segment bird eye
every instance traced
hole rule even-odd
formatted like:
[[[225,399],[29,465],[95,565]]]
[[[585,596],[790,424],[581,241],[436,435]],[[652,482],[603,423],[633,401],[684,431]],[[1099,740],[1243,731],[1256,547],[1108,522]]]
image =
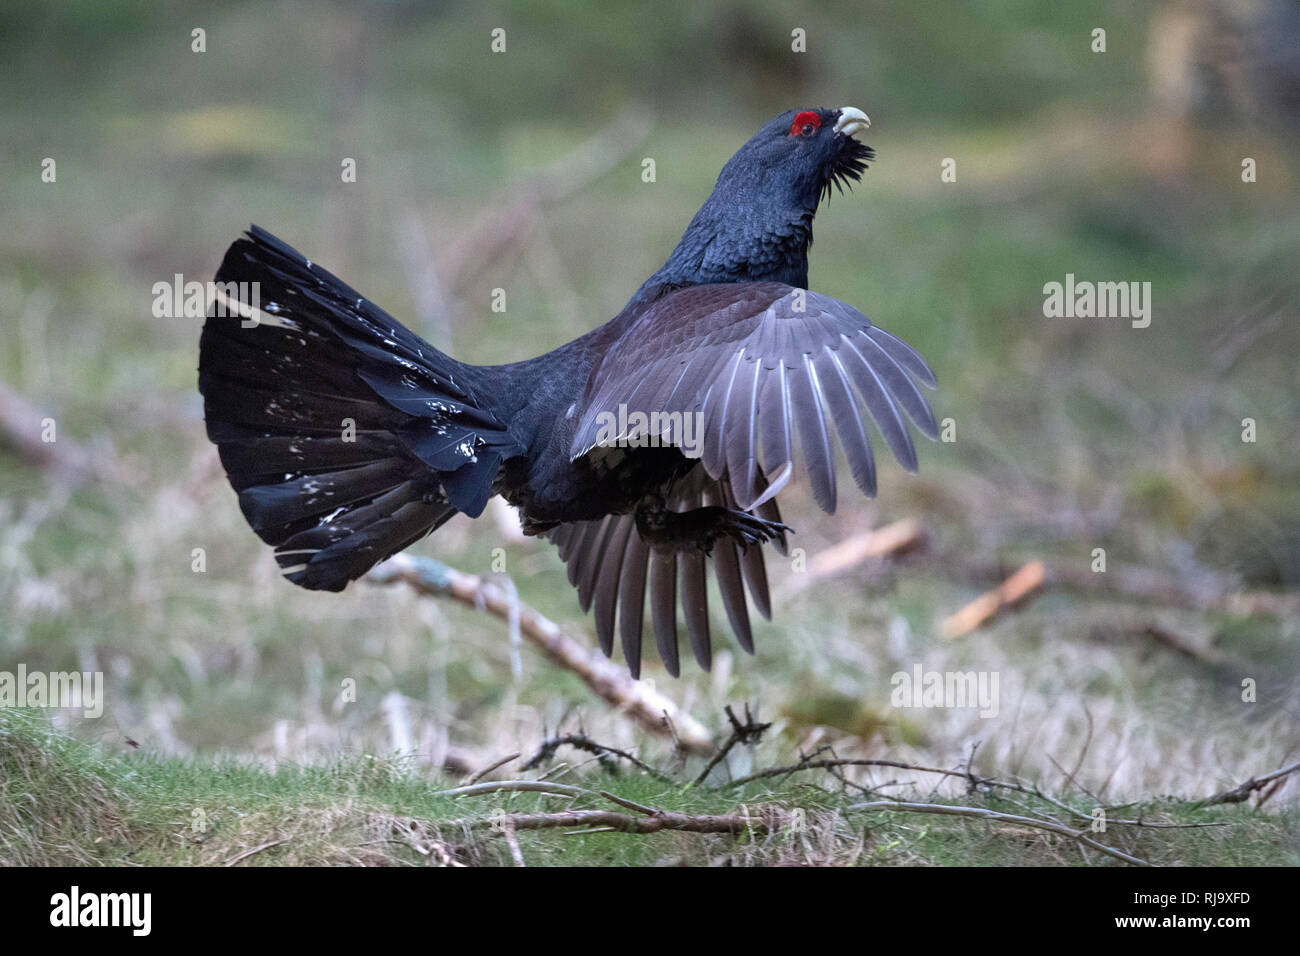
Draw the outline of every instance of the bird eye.
[[[807,137],[813,135],[822,125],[821,118],[816,111],[805,111],[797,114],[792,123],[788,135],[792,137],[798,135]]]

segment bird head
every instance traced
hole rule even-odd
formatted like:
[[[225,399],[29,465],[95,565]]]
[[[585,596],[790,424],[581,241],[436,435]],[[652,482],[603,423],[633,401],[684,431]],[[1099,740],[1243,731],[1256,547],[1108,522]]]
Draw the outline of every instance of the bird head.
[[[679,287],[708,283],[746,281],[777,281],[800,287],[807,287],[807,251],[812,239],[812,221],[823,196],[859,180],[875,152],[858,138],[870,126],[868,116],[857,108],[788,110],[764,125],[725,165],[707,202],[700,208],[667,263],[640,288],[630,304],[647,302]]]
[[[875,152],[858,138],[871,124],[865,112],[852,107],[834,109],[790,110],[769,121],[725,165],[716,188],[725,188],[732,196],[754,198],[814,213],[821,199],[829,195],[832,185],[841,191],[844,185],[858,181]]]

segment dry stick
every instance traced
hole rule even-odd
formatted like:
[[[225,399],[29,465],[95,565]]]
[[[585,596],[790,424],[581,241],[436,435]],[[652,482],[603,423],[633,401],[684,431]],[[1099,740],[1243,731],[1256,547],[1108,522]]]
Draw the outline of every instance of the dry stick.
[[[604,763],[611,756],[620,757],[628,761],[641,770],[665,782],[672,782],[671,778],[650,766],[629,752],[596,742],[583,733],[575,733],[549,739],[541,744],[536,754],[520,768],[525,771],[534,769],[546,761],[552,759],[559,748],[567,745],[593,754]],[[612,769],[616,769],[616,765],[610,760],[609,765]]]
[[[789,596],[805,589],[819,580],[839,573],[872,559],[900,555],[922,548],[928,539],[924,524],[915,519],[902,519],[885,526],[853,536],[819,553],[809,561],[804,573],[788,579],[781,589],[781,596]]]
[[[246,859],[260,852],[289,842],[289,838],[285,838],[268,842],[244,851],[225,861],[222,865],[228,867],[233,866]]]
[[[757,818],[746,812],[717,815],[695,815],[657,810],[650,814],[634,815],[602,810],[575,810],[552,813],[520,814],[506,815],[515,830],[590,828],[638,834],[646,834],[669,830],[703,833],[760,833],[778,831],[803,819],[784,809],[772,809],[763,817]],[[482,829],[500,825],[504,817],[498,816],[479,820],[467,819],[450,821],[444,826]]]
[[[850,805],[848,811],[877,811],[882,810],[962,816],[1016,824],[1059,834],[1068,837],[1107,855],[1134,865],[1151,866],[1149,862],[1100,843],[1087,836],[1085,832],[1076,830],[1061,824],[1043,819],[999,812],[982,808],[940,804],[882,800]]]
[[[1087,796],[1091,797],[1097,805],[1101,805],[1101,799],[1097,796],[1089,791],[1075,780],[1073,776],[1060,764],[1052,754],[1048,753],[1047,758],[1062,775],[1066,783],[1075,786]]]
[[[1199,576],[1194,586],[1170,574],[1137,565],[1111,565],[1107,573],[1094,573],[1088,567],[1053,559],[1041,559],[1036,562],[1044,567],[1042,590],[1063,590],[1093,593],[1100,591],[1171,607],[1199,610],[1216,610],[1239,615],[1264,614],[1280,617],[1300,611],[1300,595],[1263,592],[1237,592],[1237,582],[1221,576]],[[940,562],[962,567],[974,578],[1001,581],[1006,573],[1000,566],[968,565],[960,557],[949,555],[947,560],[940,556]]]
[[[603,790],[599,792],[601,796],[623,807],[648,815],[654,815],[662,812],[655,808],[640,804],[607,791]]]
[[[493,771],[518,758],[521,754],[517,752],[506,756],[498,760],[469,776],[465,783],[471,785],[476,783]]]
[[[710,833],[769,832],[783,827],[793,818],[792,811],[768,807],[766,818],[756,823],[745,805],[733,814],[699,816],[665,811],[633,802],[603,790],[598,795],[642,815],[638,817],[608,811],[572,810],[554,813],[505,814],[506,827],[516,829],[584,828],[584,832],[608,830],[642,834],[670,830]],[[849,805],[848,811],[894,810],[970,817],[1021,825],[1063,835],[1113,857],[1135,865],[1150,866],[1148,862],[1091,839],[1084,830],[1076,830],[1053,820],[1005,813],[975,807],[888,800]],[[503,781],[439,791],[438,795],[468,795],[507,791],[537,791],[576,797],[595,794],[583,788],[535,781]],[[728,707],[726,712],[735,729],[729,744],[758,735],[767,725],[756,724],[746,708],[746,722],[742,725]],[[925,770],[969,779],[974,785],[986,781],[970,772],[923,768],[892,761],[871,761],[875,764]],[[491,826],[499,832],[502,815],[496,814],[485,820],[452,820],[447,826],[470,829]],[[1299,763],[1250,782],[1260,785],[1300,768]],[[1020,785],[990,781],[999,785],[1027,792],[1052,800],[1035,791],[1028,791]],[[1078,816],[1088,816],[1054,800],[1050,801]],[[834,760],[817,763],[840,765],[863,762]]]
[[[1058,572],[1037,560],[1025,565],[997,587],[983,594],[943,621],[940,630],[948,638],[963,637],[990,623],[1005,611],[1019,606],[1051,586],[1064,584]],[[1191,640],[1156,625],[1148,625],[1132,632],[1186,657],[1232,672],[1249,671],[1251,666],[1210,649],[1201,647]],[[1143,590],[1142,596],[1168,595],[1173,592]],[[1106,578],[1112,575],[1096,574],[1096,578]]]
[[[1011,781],[1004,781],[972,774],[969,770],[957,770],[933,767],[886,759],[833,758],[829,759],[808,759],[796,765],[771,768],[733,780],[723,786],[729,788],[735,787],[759,780],[808,770],[823,769],[830,771],[842,767],[884,767],[960,778],[981,787],[1014,791],[1041,799],[1080,819],[1092,819],[1092,814],[1077,809],[1035,788]],[[1187,829],[1229,825],[1225,823],[1159,823],[1136,820],[1107,818],[1108,824],[1167,829]],[[1108,810],[1115,807],[1103,807]]]
[[[1285,787],[1285,779],[1279,779],[1273,781],[1259,797],[1255,804],[1255,809],[1258,810],[1269,800]]]
[[[662,812],[655,808],[643,805],[604,790],[596,792],[577,786],[530,780],[513,780],[470,785],[436,792],[434,796],[468,796],[483,795],[500,792],[537,792],[568,797],[599,796],[628,809],[635,810],[646,815],[655,815]]]
[[[1027,599],[1043,586],[1045,579],[1045,567],[1042,561],[1034,561],[1025,565],[997,587],[985,593],[942,622],[941,631],[945,637],[954,638],[968,634],[989,622],[1005,610]]]
[[[519,844],[517,839],[513,822],[507,817],[502,823],[502,832],[507,844],[514,865],[520,868],[524,868],[525,864]]]
[[[599,796],[621,806],[651,818],[685,817],[686,815],[668,813],[659,809],[641,804],[607,791],[594,792],[580,787],[527,780],[516,780],[467,786],[436,792],[439,796],[458,796],[483,795],[498,792],[539,792],[557,795],[577,797],[584,796]],[[521,817],[544,817],[568,820],[573,812],[600,812],[596,811],[566,811],[558,814],[495,814],[487,823],[504,823],[508,838],[512,836],[514,828]],[[450,826],[479,826],[485,821],[451,821]],[[598,828],[604,830],[613,828],[610,823],[600,823]],[[577,825],[561,822],[554,826]],[[521,828],[538,828],[525,826]]]
[[[624,713],[646,731],[662,737],[672,737],[671,720],[681,747],[701,755],[712,751],[712,742],[706,730],[672,701],[641,681],[635,680],[621,668],[567,634],[556,624],[526,605],[517,604],[520,633],[555,663],[574,673],[601,698]],[[511,618],[511,603],[501,587],[474,575],[464,573],[431,559],[402,554],[395,556],[374,569],[366,576],[369,581],[380,584],[404,583],[419,593],[439,597],[448,597],[470,607],[483,610],[505,621]]]
[[[1087,754],[1092,742],[1094,730],[1094,724],[1090,709],[1089,709],[1085,700],[1083,704],[1083,709],[1087,723],[1087,731],[1073,770],[1067,775],[1067,781],[1073,784],[1081,790],[1088,793],[1086,789],[1077,783],[1077,777],[1081,770]]]
[[[449,821],[446,826],[470,829],[490,828],[501,833],[503,823],[515,830],[563,829],[582,828],[584,833],[599,830],[646,834],[669,830],[703,833],[768,833],[786,828],[803,817],[781,808],[769,808],[757,819],[745,806],[735,813],[717,815],[695,815],[657,810],[616,799],[615,801],[639,810],[639,816],[600,810],[574,810],[552,813],[495,815],[490,818],[478,820],[466,819]],[[1115,858],[1134,865],[1151,866],[1148,862],[1096,841],[1082,832],[1052,821],[973,807],[883,800],[850,805],[848,811],[872,812],[884,810],[961,816],[1016,824],[1065,836]]]
[[[806,760],[794,765],[770,768],[735,779],[722,786],[729,788],[736,787],[762,779],[778,776],[783,776],[804,770],[823,769],[850,766],[873,767],[885,767],[952,776],[968,779],[969,775],[965,772],[942,768],[929,767],[900,761],[881,759],[831,758],[827,759]],[[1025,789],[1012,784],[1007,786]]]
[[[426,857],[436,857],[439,864],[444,866],[461,867],[466,865],[455,860],[445,844],[436,839],[429,839],[427,843],[423,843],[415,836],[424,829],[417,823],[413,822],[404,826],[398,826],[395,822],[394,827],[401,835],[401,840],[384,839],[373,841],[367,841],[359,845],[367,845],[373,843],[392,843],[405,846]]]
[[[1112,565],[1106,573],[1094,573],[1087,566],[1077,567],[1059,561],[1047,562],[1047,587],[1081,591],[1106,590],[1164,605],[1200,610],[1212,609],[1244,614],[1255,613],[1280,614],[1297,606],[1297,596],[1262,593],[1240,593],[1236,591],[1237,583],[1228,578],[1199,576],[1194,586],[1172,575],[1137,565]]]
[[[759,738],[764,731],[770,727],[770,723],[756,723],[750,713],[747,703],[745,708],[746,722],[742,725],[735,716],[729,704],[724,709],[732,728],[732,733],[726,742],[713,756],[705,767],[693,782],[692,786],[701,786],[714,768],[725,759],[732,748],[738,743],[746,743]]]
[[[594,796],[594,792],[584,788],[566,784],[532,780],[509,780],[478,783],[437,791],[431,795],[438,796],[472,796],[489,794],[499,792],[536,792],[569,797]]]
[[[1194,806],[1198,808],[1226,803],[1237,803],[1246,801],[1252,793],[1262,788],[1272,781],[1281,779],[1300,770],[1300,760],[1289,765],[1265,774],[1259,777],[1253,777],[1236,787],[1200,801]]]

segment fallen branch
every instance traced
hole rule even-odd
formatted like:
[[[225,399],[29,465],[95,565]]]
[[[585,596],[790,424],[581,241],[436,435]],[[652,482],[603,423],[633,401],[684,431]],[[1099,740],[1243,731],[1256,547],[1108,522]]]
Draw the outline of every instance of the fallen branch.
[[[1238,786],[1208,798],[1196,804],[1196,808],[1228,803],[1238,803],[1243,802],[1249,798],[1251,794],[1261,789],[1273,781],[1278,781],[1292,774],[1300,772],[1300,760],[1289,765],[1265,774],[1259,777],[1253,777]]]
[[[1300,614],[1300,595],[1265,592],[1240,592],[1236,581],[1226,576],[1206,573],[1197,575],[1194,580],[1186,581],[1165,572],[1137,565],[1113,563],[1105,573],[1094,572],[1088,567],[1056,559],[1042,558],[1030,563],[1043,565],[1043,578],[1040,591],[1061,590],[1088,593],[1104,592],[1163,606],[1201,611],[1210,610],[1245,616],[1264,614],[1279,617]],[[1002,581],[1006,569],[998,565],[965,565],[961,558],[949,555],[946,563],[964,567],[964,574],[975,580]]]
[[[631,677],[626,671],[564,632],[559,626],[530,607],[510,600],[501,586],[472,574],[467,574],[429,558],[400,554],[379,565],[366,576],[368,581],[378,584],[404,583],[420,594],[450,598],[468,607],[481,609],[509,623],[516,612],[520,633],[553,662],[577,675],[593,692],[649,732],[662,737],[676,736],[679,745],[691,753],[706,754],[713,750],[712,740],[704,728],[674,703],[647,684]]]
[[[522,854],[515,832],[515,827],[510,819],[506,818],[503,822],[502,827],[502,833],[507,843],[514,867],[522,868],[526,866]]]
[[[437,795],[480,795],[497,792],[540,792],[573,797],[599,796],[633,812],[638,816],[603,810],[569,810],[556,812],[505,814],[495,812],[487,818],[454,820],[442,826],[467,830],[489,828],[495,832],[508,834],[520,830],[584,827],[586,832],[612,830],[634,833],[651,833],[663,830],[683,830],[708,833],[753,831],[759,832],[802,821],[796,812],[770,806],[757,821],[753,812],[743,804],[736,813],[721,815],[695,815],[665,811],[629,800],[607,791],[595,792],[574,786],[527,780],[516,780],[470,786],[441,791]]]
[[[999,789],[1017,792],[1040,799],[1082,820],[1093,820],[1092,813],[1072,807],[1034,787],[1011,781],[1000,780],[976,775],[970,769],[960,770],[934,767],[887,759],[855,758],[811,758],[794,765],[771,768],[738,778],[722,786],[726,788],[738,787],[755,781],[804,771],[821,769],[830,771],[845,767],[877,767],[899,769],[959,778],[965,781],[972,792],[981,788],[988,790]],[[1192,829],[1229,825],[1225,823],[1163,823],[1129,819],[1115,819],[1107,817],[1106,824],[1158,829]],[[1108,811],[1114,807],[1100,807]]]
[[[581,832],[620,832],[634,834],[648,834],[669,830],[702,833],[757,834],[801,829],[807,824],[803,811],[769,806],[757,813],[743,805],[729,814],[697,815],[665,811],[633,803],[603,792],[603,796],[635,811],[636,815],[603,810],[572,810],[548,813],[495,814],[483,819],[450,820],[445,826],[465,830],[491,829],[495,833],[512,834],[520,830],[569,829],[581,828]],[[961,816],[1017,825],[1064,836],[1115,858],[1134,865],[1149,866],[1148,862],[1096,841],[1087,834],[1051,820],[965,806],[882,800],[850,805],[847,810],[853,812],[893,811]]]
[[[941,633],[948,638],[963,637],[988,624],[1005,611],[1022,605],[1034,596],[1052,586],[1070,587],[1075,577],[1062,575],[1059,569],[1050,568],[1042,561],[1036,560],[1025,565],[997,587],[985,593],[942,622]],[[1148,625],[1132,632],[1179,654],[1217,668],[1238,672],[1250,669],[1244,662],[1238,662],[1160,626]],[[1143,595],[1170,592],[1143,589]],[[1107,574],[1093,574],[1093,578],[1108,578]]]
[[[1043,587],[1046,575],[1044,564],[1039,560],[1025,565],[997,587],[985,593],[942,622],[940,631],[945,637],[954,638],[966,635],[991,621],[1005,610],[1026,600]]]
[[[636,815],[603,810],[575,810],[551,813],[497,815],[479,820],[456,820],[443,825],[448,828],[491,829],[500,833],[507,824],[515,830],[568,829],[581,828],[588,832],[595,830],[645,834],[669,830],[702,833],[719,833],[738,834],[748,832],[760,834],[803,825],[804,815],[778,808],[771,808],[758,815],[742,808],[739,812],[717,815],[696,815],[658,810]]]
[[[892,811],[960,816],[1015,824],[1064,836],[1112,857],[1134,865],[1151,866],[1148,862],[1101,843],[1087,836],[1085,832],[1049,820],[1006,813],[982,808],[952,805],[882,800],[851,805],[846,809],[850,811]]]

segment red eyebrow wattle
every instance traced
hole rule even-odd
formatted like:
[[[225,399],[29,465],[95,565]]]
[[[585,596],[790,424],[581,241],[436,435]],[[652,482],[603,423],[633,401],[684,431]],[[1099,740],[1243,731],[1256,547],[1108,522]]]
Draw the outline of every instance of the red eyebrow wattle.
[[[804,125],[812,125],[815,129],[820,128],[821,120],[819,114],[813,111],[805,111],[797,114],[794,119],[788,135],[798,135]]]

